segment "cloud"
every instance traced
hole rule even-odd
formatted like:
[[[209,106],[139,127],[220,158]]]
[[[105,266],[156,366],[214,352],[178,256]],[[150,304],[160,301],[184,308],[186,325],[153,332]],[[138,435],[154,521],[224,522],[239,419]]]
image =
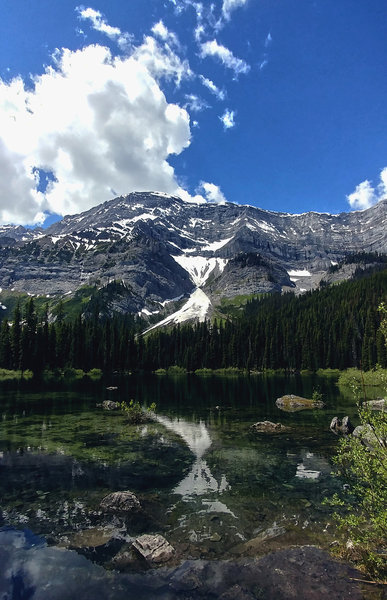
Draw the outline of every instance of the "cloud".
[[[162,78],[169,79],[174,79],[177,86],[179,86],[182,80],[192,78],[193,74],[187,60],[181,60],[179,56],[171,50],[168,44],[164,44],[164,46],[160,46],[157,41],[151,36],[146,36],[142,44],[134,50],[132,56],[136,61],[146,67],[149,72],[158,80]]]
[[[183,107],[193,112],[199,112],[205,109],[209,108],[209,106],[206,102],[196,95],[194,94],[186,94],[185,96],[186,102]]]
[[[174,46],[177,48],[180,48],[180,44],[176,34],[168,30],[168,29],[164,24],[162,20],[161,20],[153,26],[151,30],[154,35],[158,36],[161,40]]]
[[[113,56],[108,48],[93,44],[75,52],[65,49],[57,52],[53,66],[47,68],[42,75],[35,76],[33,89],[18,78],[0,84],[0,222],[29,223],[41,221],[44,210],[60,214],[72,214],[89,208],[112,197],[112,189],[117,195],[136,190],[156,190],[178,195],[180,191],[173,168],[168,162],[168,156],[182,152],[191,142],[189,115],[185,109],[167,101],[159,85],[160,77],[179,79],[187,75],[187,67],[174,55],[160,47],[153,38],[146,38],[143,44],[126,57]],[[38,191],[37,169],[52,173],[45,194]]]
[[[230,20],[231,16],[231,13],[236,9],[247,4],[248,0],[223,0],[222,11],[223,16],[226,20]]]
[[[387,198],[387,167],[382,169],[380,176],[380,181],[376,188],[375,188],[369,180],[365,180],[356,186],[355,191],[348,195],[347,199],[351,207],[356,210],[363,210],[368,208],[380,201]]]
[[[201,181],[198,191],[203,191],[205,195],[207,201],[215,203],[222,204],[226,203],[227,201],[224,195],[220,189],[220,187],[212,183]]]
[[[265,44],[264,42],[265,48],[268,48],[272,41],[272,37],[270,32],[269,32],[265,40]]]
[[[248,73],[251,67],[244,61],[234,56],[232,52],[227,48],[219,44],[215,39],[201,44],[200,56],[203,58],[209,56],[217,58],[224,64],[224,66],[234,71],[235,76]]]
[[[225,130],[227,130],[234,127],[236,124],[234,118],[235,120],[235,115],[234,111],[230,111],[229,109],[226,109],[223,115],[218,118],[222,121]]]
[[[214,94],[218,99],[223,101],[224,100],[226,96],[226,92],[224,90],[220,90],[211,80],[207,78],[202,75],[199,76],[201,83]]]
[[[109,25],[100,12],[89,7],[87,8],[80,6],[76,8],[81,20],[87,20],[91,21],[93,29],[106,35],[111,39],[117,42],[120,48],[125,49],[130,45],[132,38],[128,33],[122,33],[120,29]]]

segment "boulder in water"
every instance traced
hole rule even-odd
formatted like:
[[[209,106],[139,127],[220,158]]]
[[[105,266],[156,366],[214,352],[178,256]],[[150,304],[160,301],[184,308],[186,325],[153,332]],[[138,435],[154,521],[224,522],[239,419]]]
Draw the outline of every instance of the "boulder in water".
[[[288,394],[290,395],[285,395],[277,399],[276,402],[277,407],[284,411],[291,412],[307,409],[323,408],[325,403],[321,402],[323,401],[304,398],[293,394]]]
[[[251,425],[250,429],[255,432],[260,433],[279,433],[283,432],[288,431],[289,428],[285,426],[280,423],[275,423],[268,421],[261,421]]]
[[[348,416],[344,416],[342,420],[335,416],[332,420],[330,424],[330,430],[337,435],[340,434],[349,435],[355,430]]]
[[[124,513],[128,513],[137,511],[141,509],[141,505],[139,501],[135,495],[130,491],[118,491],[109,494],[102,499],[100,506],[104,511],[109,512]]]
[[[145,534],[136,539],[133,543],[133,546],[138,553],[151,565],[153,565],[167,562],[173,557],[175,550],[164,537],[158,534],[156,535]]]

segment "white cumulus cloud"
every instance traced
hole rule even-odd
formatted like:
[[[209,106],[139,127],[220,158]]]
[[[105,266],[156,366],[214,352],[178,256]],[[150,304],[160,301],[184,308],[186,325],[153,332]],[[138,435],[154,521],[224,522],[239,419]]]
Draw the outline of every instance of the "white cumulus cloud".
[[[212,183],[202,181],[199,187],[199,191],[203,191],[208,202],[212,202],[220,204],[226,203],[227,201],[219,186]]]
[[[366,180],[357,185],[354,191],[346,197],[351,207],[356,210],[363,210],[368,208],[380,201],[387,198],[387,167],[382,169],[380,176],[380,182],[375,188],[369,180]]]
[[[247,4],[248,0],[223,0],[222,9],[222,13],[225,19],[229,20],[231,16],[231,13],[236,9]]]
[[[225,130],[232,128],[236,125],[235,120],[235,112],[228,109],[226,109],[222,116],[219,117],[219,118],[223,124]]]
[[[202,99],[196,95],[194,94],[186,94],[185,97],[186,103],[185,101],[184,108],[185,108],[193,112],[199,112],[208,108],[209,108],[209,105]]]
[[[131,37],[128,33],[123,33],[119,28],[109,25],[100,12],[90,7],[86,8],[82,6],[76,8],[79,15],[79,18],[86,21],[89,20],[93,28],[94,29],[106,35],[111,39],[116,41],[120,48],[125,48],[131,43]]]
[[[154,190],[177,194],[180,190],[173,168],[168,162],[169,155],[181,153],[190,143],[190,130],[189,115],[185,109],[168,102],[159,85],[160,77],[174,78],[178,83],[186,74],[186,67],[176,56],[160,47],[153,38],[146,38],[143,44],[126,57],[113,56],[108,48],[93,44],[77,51],[63,49],[57,53],[54,65],[35,77],[33,87],[26,85],[20,77],[8,82],[0,81],[0,222],[29,223],[42,221],[43,211],[52,211],[63,215],[76,213],[111,198],[113,194],[124,194],[136,190]],[[44,194],[38,191],[37,168],[52,173],[53,177]]]
[[[250,71],[250,66],[243,60],[234,56],[231,50],[220,44],[215,39],[201,44],[200,54],[202,58],[210,56],[219,59],[224,65],[226,67],[234,71],[235,75],[246,74]]]
[[[180,47],[180,44],[176,34],[168,29],[164,24],[162,20],[161,20],[153,26],[151,32],[165,42],[170,44],[178,48]]]

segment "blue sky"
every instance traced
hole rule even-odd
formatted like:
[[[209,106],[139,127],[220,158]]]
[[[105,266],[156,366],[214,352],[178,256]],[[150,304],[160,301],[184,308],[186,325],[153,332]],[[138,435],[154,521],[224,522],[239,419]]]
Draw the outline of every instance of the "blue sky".
[[[0,221],[27,224],[42,222],[48,213],[65,214],[80,212],[117,195],[136,190],[154,190],[181,195],[185,200],[247,203],[267,209],[295,213],[312,210],[332,213],[366,208],[387,195],[387,3],[383,0],[220,0],[209,2],[194,0],[99,0],[84,4],[67,0],[3,0],[0,30]]]

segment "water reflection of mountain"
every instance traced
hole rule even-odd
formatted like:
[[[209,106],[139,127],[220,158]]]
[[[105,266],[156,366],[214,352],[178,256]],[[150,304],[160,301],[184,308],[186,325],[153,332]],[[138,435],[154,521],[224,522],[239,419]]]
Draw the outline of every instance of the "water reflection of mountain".
[[[203,420],[198,423],[186,421],[178,418],[172,419],[165,416],[157,415],[156,418],[158,422],[181,437],[195,456],[195,460],[191,467],[190,472],[178,484],[172,492],[182,496],[183,500],[190,500],[197,496],[201,496],[207,493],[218,493],[220,494],[230,487],[224,474],[221,476],[219,482],[213,475],[206,461],[203,457],[212,444],[212,441],[208,430]]]

